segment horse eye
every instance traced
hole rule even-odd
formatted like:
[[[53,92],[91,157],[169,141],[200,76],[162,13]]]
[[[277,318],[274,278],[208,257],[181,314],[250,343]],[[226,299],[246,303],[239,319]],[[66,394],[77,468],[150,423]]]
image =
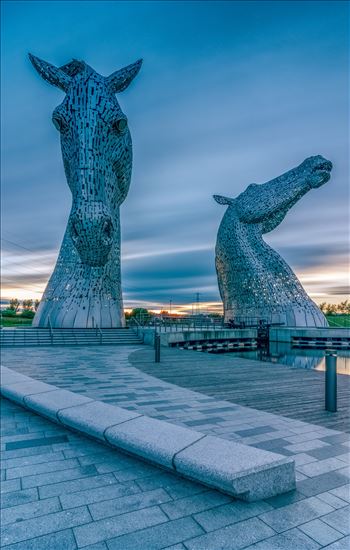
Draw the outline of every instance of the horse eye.
[[[121,118],[119,119],[113,123],[113,127],[117,132],[121,133],[126,129],[127,125],[127,119],[125,118]]]

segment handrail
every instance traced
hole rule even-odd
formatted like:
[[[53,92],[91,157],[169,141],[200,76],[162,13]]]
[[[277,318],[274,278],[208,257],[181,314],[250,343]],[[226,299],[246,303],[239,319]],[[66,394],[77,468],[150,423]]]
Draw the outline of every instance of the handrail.
[[[50,316],[48,316],[48,320],[49,330],[50,334],[51,344],[53,344],[53,331],[51,323]]]
[[[139,335],[139,329],[143,328],[142,327],[141,323],[139,321],[136,317],[133,318],[128,321],[129,326],[136,325],[136,333],[138,337]],[[135,328],[134,326],[133,328]]]
[[[267,319],[262,319],[248,315],[244,316],[237,316],[233,319],[225,322],[224,316],[216,317],[211,317],[207,315],[159,316],[149,315],[142,315],[128,319],[128,325],[136,329],[137,335],[141,328],[157,328],[159,332],[177,331],[204,330],[238,329],[251,328],[259,328],[273,326],[283,326],[283,323],[269,323]]]
[[[103,338],[103,334],[102,331],[98,325],[97,321],[95,321],[94,317],[92,317],[93,323],[93,324],[95,323],[96,332],[96,336],[99,335],[100,339],[100,345],[102,345]]]
[[[222,328],[223,324],[223,318],[211,318],[207,317],[203,318],[196,318],[191,316],[163,317],[144,316],[139,318],[135,317],[129,320],[129,326],[135,325],[140,328],[145,327],[157,327],[160,332],[175,329],[175,331],[196,328],[204,328],[208,329],[213,328]]]

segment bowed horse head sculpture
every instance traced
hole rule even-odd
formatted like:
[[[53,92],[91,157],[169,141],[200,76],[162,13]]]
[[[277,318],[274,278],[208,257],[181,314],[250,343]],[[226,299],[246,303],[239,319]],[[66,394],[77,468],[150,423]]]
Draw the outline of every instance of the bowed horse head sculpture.
[[[220,293],[224,304],[225,320],[263,320],[269,323],[281,323],[287,326],[328,326],[326,319],[314,302],[309,298],[296,276],[280,255],[263,240],[262,235],[275,229],[283,220],[289,209],[309,191],[325,184],[330,178],[332,163],[321,156],[315,156],[307,159],[297,167],[264,184],[252,184],[236,198],[230,198],[214,195],[214,199],[220,204],[228,206],[219,228],[216,247],[216,266]]]
[[[132,145],[127,119],[114,95],[126,89],[139,71],[142,61],[138,61],[105,77],[96,72],[84,62],[75,60],[61,67],[57,67],[30,54],[32,64],[43,79],[65,92],[64,100],[54,111],[52,116],[53,124],[60,133],[61,147],[66,177],[72,194],[72,206],[64,238],[57,263],[49,282],[34,320],[34,326],[79,327],[113,327],[124,326],[124,317],[121,290],[120,263],[120,224],[119,207],[125,199],[129,190],[132,167]]]

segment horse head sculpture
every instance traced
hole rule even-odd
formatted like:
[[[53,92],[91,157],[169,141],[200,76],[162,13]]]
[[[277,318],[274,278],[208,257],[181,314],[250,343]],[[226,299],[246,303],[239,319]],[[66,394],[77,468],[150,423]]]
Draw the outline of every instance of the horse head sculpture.
[[[120,224],[119,207],[125,199],[129,190],[132,167],[132,144],[127,120],[114,94],[124,91],[139,71],[142,61],[138,61],[105,77],[100,75],[84,62],[75,60],[61,67],[57,67],[30,54],[32,64],[43,79],[65,92],[64,100],[54,111],[52,116],[53,124],[60,133],[62,153],[66,178],[72,194],[72,206],[67,228],[55,270],[49,282],[34,320],[34,326],[46,326],[50,323],[58,327],[88,327],[94,324],[106,327],[122,326],[124,322],[120,275]]]
[[[214,199],[220,204],[228,206],[218,232],[216,248],[216,266],[220,292],[223,302],[226,322],[234,318],[239,320],[251,319],[283,324],[287,326],[328,326],[324,316],[307,294],[293,272],[280,255],[263,240],[262,235],[275,229],[282,221],[289,210],[304,195],[312,189],[317,188],[329,181],[332,163],[321,156],[316,156],[307,159],[297,167],[264,184],[252,184],[236,198],[230,198],[214,195]]]

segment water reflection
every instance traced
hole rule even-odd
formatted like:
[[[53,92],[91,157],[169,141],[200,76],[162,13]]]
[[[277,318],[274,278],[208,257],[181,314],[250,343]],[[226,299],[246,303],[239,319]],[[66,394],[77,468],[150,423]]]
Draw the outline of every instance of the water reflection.
[[[241,357],[282,364],[297,368],[312,369],[323,371],[325,370],[325,350],[319,349],[308,349],[292,348],[289,344],[285,343],[270,342],[268,347],[250,351],[240,351],[237,355]],[[350,351],[344,350],[337,350],[337,370],[338,374],[343,374],[350,375]]]

